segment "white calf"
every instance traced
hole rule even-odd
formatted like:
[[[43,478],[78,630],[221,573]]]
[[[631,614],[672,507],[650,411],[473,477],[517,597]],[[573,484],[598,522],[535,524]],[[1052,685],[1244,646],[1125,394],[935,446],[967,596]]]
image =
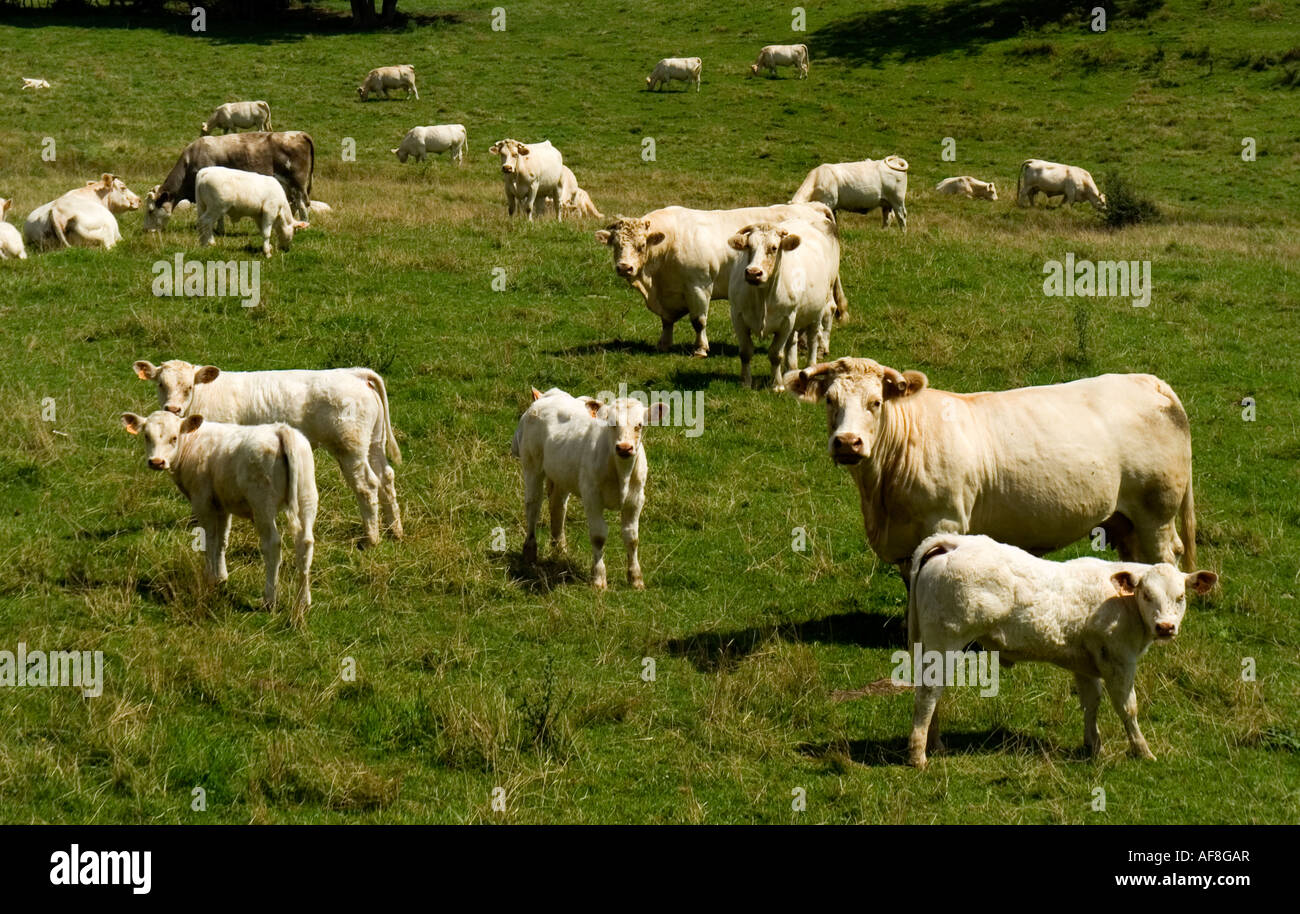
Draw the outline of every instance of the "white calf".
[[[698,56],[689,58],[664,58],[659,61],[650,75],[646,79],[647,90],[657,89],[660,85],[669,86],[671,81],[676,80],[689,84],[693,82],[698,92],[700,88],[700,82],[702,70],[702,61]]]
[[[802,44],[795,45],[773,45],[762,48],[755,63],[750,66],[750,76],[758,75],[764,69],[768,70],[771,77],[777,76],[777,66],[794,66],[800,78],[806,78],[809,70],[809,56],[807,46]]]
[[[444,125],[420,126],[411,128],[404,137],[398,147],[390,150],[404,164],[410,156],[422,164],[430,154],[439,154],[449,150],[452,152],[452,161],[458,165],[462,163],[467,147],[467,130],[462,124],[446,124]]]
[[[269,105],[264,101],[227,102],[217,107],[207,121],[201,124],[201,135],[210,135],[215,130],[220,129],[225,133],[235,132],[240,128],[250,128],[260,131],[272,131]]]
[[[418,101],[419,96],[415,81],[414,67],[410,64],[375,68],[371,70],[362,84],[357,89],[360,100],[365,102],[370,94],[381,94],[388,99],[390,90],[400,89],[406,91],[408,100],[412,95]]]
[[[909,642],[926,652],[960,652],[972,641],[997,652],[1004,665],[1020,661],[1046,661],[1073,672],[1084,713],[1084,743],[1090,754],[1098,753],[1101,743],[1095,717],[1104,688],[1125,726],[1133,756],[1154,759],[1138,725],[1134,685],[1137,661],[1153,642],[1168,643],[1176,636],[1186,608],[1186,589],[1205,594],[1215,585],[1218,576],[1206,570],[1184,574],[1168,563],[1150,565],[1085,558],[1064,562],[1051,562],[987,537],[940,533],[926,538],[913,553],[908,610]],[[944,687],[919,681],[914,670],[915,697],[912,733],[909,742],[909,764],[924,768],[927,749],[941,750],[938,722],[932,718]]]
[[[23,84],[22,89],[49,89],[50,85],[47,80],[40,78],[30,78],[22,77]]]
[[[998,199],[996,188],[994,182],[984,182],[970,176],[960,176],[945,179],[936,186],[935,190],[940,193],[962,196],[974,199],[988,199],[994,201]]]
[[[199,170],[195,180],[195,202],[200,246],[215,245],[214,229],[228,216],[233,224],[242,218],[250,218],[258,223],[264,256],[271,257],[273,249],[271,238],[273,231],[278,245],[283,251],[290,248],[295,229],[307,227],[307,223],[295,221],[283,186],[276,177],[220,166],[209,166]]]
[[[285,424],[247,426],[208,422],[198,413],[185,418],[161,409],[144,418],[130,412],[121,414],[126,431],[143,439],[149,468],[168,472],[182,494],[186,495],[205,539],[206,575],[211,585],[227,580],[225,554],[232,515],[251,519],[257,530],[267,571],[263,599],[266,609],[275,609],[282,540],[276,525],[277,513],[285,511],[289,536],[294,541],[299,591],[291,612],[294,625],[303,625],[310,602],[310,569],[314,548],[313,528],[318,503],[311,446],[302,434]]]
[[[525,488],[526,538],[523,549],[524,560],[533,564],[537,559],[536,529],[545,481],[550,502],[550,533],[553,552],[561,555],[565,549],[564,523],[568,497],[576,492],[582,500],[593,550],[592,583],[597,589],[606,589],[607,579],[603,553],[608,531],[604,510],[619,510],[622,535],[627,550],[629,583],[637,589],[645,588],[638,557],[639,518],[644,502],[644,489],[649,470],[641,437],[645,423],[657,424],[666,413],[668,404],[659,401],[648,408],[637,399],[623,398],[607,404],[593,398],[577,399],[556,388],[543,394],[533,389],[534,402],[521,418],[512,442],[511,453],[521,460]]]
[[[0,259],[26,259],[27,256],[21,234],[17,228],[5,221],[5,217],[12,204],[12,200],[0,198]]]

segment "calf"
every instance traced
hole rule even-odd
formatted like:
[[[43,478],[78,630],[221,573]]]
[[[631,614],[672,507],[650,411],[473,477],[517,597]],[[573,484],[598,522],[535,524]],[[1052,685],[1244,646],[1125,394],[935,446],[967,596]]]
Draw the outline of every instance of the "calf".
[[[310,569],[314,548],[313,530],[318,501],[311,446],[302,434],[285,424],[244,426],[207,421],[198,413],[183,418],[163,409],[144,417],[128,412],[120,416],[128,434],[139,435],[145,444],[149,469],[168,472],[179,490],[187,497],[205,539],[206,575],[211,585],[227,580],[225,556],[232,515],[251,519],[259,535],[267,573],[262,603],[269,610],[274,610],[281,553],[281,537],[275,521],[280,510],[285,512],[289,537],[294,542],[299,591],[291,611],[294,625],[303,625],[310,602]]]
[[[945,179],[938,184],[935,189],[940,193],[962,196],[974,199],[986,199],[994,201],[998,199],[996,188],[993,182],[984,182],[969,176],[961,176]]]
[[[140,208],[141,200],[120,178],[105,172],[99,181],[91,181],[32,211],[24,223],[23,235],[28,245],[39,246],[80,244],[93,245],[99,244],[110,250],[121,238],[114,214]]]
[[[22,90],[32,89],[34,90],[51,88],[47,80],[40,78],[26,78],[22,78],[23,85]]]
[[[491,145],[489,152],[500,157],[503,180],[509,215],[514,215],[517,208],[527,213],[530,222],[539,211],[538,201],[541,200],[540,211],[544,213],[546,200],[551,199],[555,206],[557,220],[561,219],[561,187],[564,179],[562,154],[549,141],[527,144],[508,138]]]
[[[448,124],[446,125],[420,126],[411,128],[397,148],[389,150],[404,164],[410,156],[422,164],[429,154],[439,154],[451,149],[453,162],[458,165],[462,163],[467,147],[467,130],[462,124]]]
[[[888,227],[892,216],[897,216],[900,231],[906,232],[906,202],[908,162],[897,155],[890,155],[884,159],[845,163],[824,163],[812,169],[791,199],[791,203],[820,202],[837,212],[841,210],[860,213],[868,213],[879,207],[882,213],[882,227]]]
[[[12,204],[12,200],[0,198],[0,259],[26,259],[27,255],[21,234],[16,227],[4,220],[6,215]]]
[[[1090,173],[1083,168],[1035,159],[1029,159],[1022,163],[1017,186],[1017,205],[1022,206],[1032,205],[1036,193],[1041,191],[1047,197],[1062,196],[1065,204],[1071,205],[1080,200],[1091,203],[1096,210],[1103,210],[1106,206],[1106,196],[1099,191]]]
[[[628,553],[628,581],[636,590],[645,588],[638,557],[639,522],[648,470],[642,439],[644,424],[656,424],[666,415],[667,404],[659,401],[648,408],[638,400],[624,397],[607,404],[593,398],[579,399],[555,388],[543,394],[533,389],[533,403],[522,416],[512,441],[511,453],[520,459],[525,486],[526,538],[523,549],[524,560],[534,564],[538,557],[536,532],[544,481],[549,495],[551,548],[557,555],[565,551],[564,523],[568,496],[576,492],[582,500],[593,550],[592,583],[599,590],[608,587],[603,553],[608,531],[604,510],[619,510],[622,536]]]
[[[700,82],[702,70],[702,60],[698,56],[688,58],[664,58],[658,62],[650,75],[646,79],[647,90],[657,89],[660,85],[667,86],[673,79],[689,84],[693,82],[698,92],[700,88]]]
[[[816,220],[790,219],[777,223],[765,222],[747,226],[729,239],[728,246],[741,254],[732,265],[729,286],[732,324],[739,344],[742,386],[751,386],[752,335],[771,335],[768,355],[772,368],[771,389],[784,391],[783,369],[796,370],[800,333],[809,338],[810,364],[817,364],[821,345],[829,345],[830,324],[834,315],[840,251],[834,218],[824,217]]]
[[[567,166],[563,166],[560,190],[561,210],[575,217],[592,217],[600,219],[605,218],[596,208],[588,193],[578,185],[575,175]]]
[[[161,407],[180,416],[197,413],[212,420],[250,425],[285,422],[304,434],[313,447],[323,447],[334,456],[358,501],[367,544],[379,541],[379,508],[382,502],[385,521],[396,539],[403,534],[394,483],[395,475],[385,455],[400,463],[401,455],[392,428],[384,379],[368,368],[236,372],[174,360],[157,365],[141,360],[132,366],[139,379],[155,382]]]
[[[913,554],[908,611],[908,631],[914,657],[924,652],[959,652],[976,639],[987,650],[997,650],[1000,662],[1038,661],[1051,663],[1073,672],[1084,715],[1084,743],[1089,754],[1096,755],[1102,746],[1095,718],[1104,687],[1127,732],[1131,754],[1142,758],[1155,759],[1138,726],[1134,684],[1137,661],[1152,643],[1169,643],[1177,635],[1186,607],[1185,591],[1208,592],[1218,580],[1213,572],[1202,570],[1184,574],[1167,562],[1154,565],[1106,561],[1089,557],[1060,563],[1044,560],[985,536],[938,534],[924,540]],[[941,750],[938,721],[932,717],[945,685],[925,683],[913,671],[915,690],[913,726],[909,742],[909,764],[924,768],[927,749]]]
[[[242,218],[250,218],[257,222],[262,238],[263,256],[272,257],[272,237],[273,231],[280,249],[289,250],[296,229],[307,227],[307,223],[295,220],[283,186],[275,177],[219,166],[208,166],[198,171],[195,184],[197,224],[200,245],[215,245],[214,228],[229,216],[232,224]]]
[[[419,99],[418,91],[416,87],[414,69],[411,64],[373,68],[368,74],[362,85],[357,88],[360,101],[366,101],[371,94],[382,94],[384,98],[388,98],[389,90],[400,89],[405,91],[408,99],[412,97]]]
[[[777,76],[777,66],[794,66],[800,78],[806,78],[809,70],[809,56],[807,46],[802,44],[795,45],[772,45],[762,48],[755,63],[750,66],[750,76],[758,75],[764,69],[768,70],[771,77]]]
[[[201,124],[201,135],[210,135],[215,129],[220,129],[225,133],[233,132],[241,128],[252,128],[259,131],[272,131],[269,105],[264,101],[227,102],[217,107],[207,121]]]

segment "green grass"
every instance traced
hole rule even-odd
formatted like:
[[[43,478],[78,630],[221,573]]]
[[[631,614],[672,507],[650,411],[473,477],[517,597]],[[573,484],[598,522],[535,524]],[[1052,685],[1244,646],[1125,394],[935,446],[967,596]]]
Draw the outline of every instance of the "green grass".
[[[278,128],[311,131],[318,151],[315,195],[336,208],[262,269],[262,307],[249,312],[234,299],[154,299],[151,264],[173,256],[253,257],[249,223],[200,255],[190,215],[157,239],[142,236],[138,213],[121,218],[125,242],[111,254],[73,249],[0,264],[0,401],[9,426],[0,441],[0,647],[103,649],[108,671],[103,697],[87,701],[71,690],[0,689],[0,817],[9,822],[1296,822],[1300,817],[1300,571],[1300,307],[1300,142],[1286,67],[1294,66],[1297,14],[1283,4],[1189,0],[1119,5],[1105,34],[1025,12],[1041,3],[828,3],[809,8],[808,33],[790,35],[788,9],[711,11],[682,0],[510,4],[506,32],[492,32],[486,7],[403,0],[403,10],[444,14],[394,32],[235,31],[210,13],[207,36],[189,34],[185,18],[128,28],[106,18],[0,15],[7,74],[50,78],[51,92],[0,92],[0,196],[17,197],[12,218],[107,170],[141,193],[159,181],[218,102],[266,98]],[[842,273],[853,318],[833,333],[832,350],[927,372],[934,387],[967,391],[1054,382],[1110,371],[1153,371],[1177,389],[1192,419],[1201,564],[1222,574],[1222,590],[1193,606],[1177,643],[1150,652],[1139,667],[1140,718],[1159,762],[1128,761],[1118,720],[1102,709],[1103,758],[1083,759],[1081,716],[1064,671],[1027,665],[1005,672],[998,698],[950,693],[944,720],[950,750],[922,774],[903,767],[909,694],[836,702],[830,694],[887,676],[902,638],[903,584],[867,549],[852,482],[827,460],[821,410],[742,388],[726,302],[713,305],[711,358],[691,361],[685,326],[672,353],[653,352],[659,323],[616,276],[589,223],[508,225],[490,143],[504,136],[553,140],[606,215],[675,204],[717,207],[786,200],[813,164],[898,153],[911,162],[910,233],[881,232],[878,217],[844,217]],[[116,416],[154,403],[130,362],[176,357],[237,369],[370,365],[385,372],[406,462],[397,470],[408,540],[358,552],[359,519],[336,467],[322,452],[313,608],[307,633],[256,607],[263,565],[250,524],[235,524],[226,592],[205,592],[184,501],[167,480],[151,474]],[[607,552],[612,590],[597,595],[584,583],[590,555],[580,506],[570,512],[572,562],[542,581],[521,570],[522,485],[508,442],[531,385],[587,394],[627,386],[705,391],[705,434],[652,428],[641,552],[648,590],[628,590],[618,538]],[[1163,221],[1109,232],[1091,210],[1013,206],[1018,163],[1034,155],[1128,178],[1159,206]],[[1153,260],[1153,303],[1042,296],[1042,264],[1071,250],[1078,258]],[[468,162],[400,166],[388,151],[411,125],[466,123]],[[742,78],[761,44],[805,40],[813,52],[809,80]],[[354,88],[372,65],[415,63],[422,100],[358,103]],[[703,56],[703,91],[640,91],[656,58]],[[932,185],[955,173],[997,181],[1002,201],[940,199]],[[490,552],[493,528],[508,531],[508,555]],[[808,553],[791,551],[791,528],[808,529]],[[1242,137],[1257,139],[1257,161],[1241,161]],[[957,140],[957,162],[940,161],[943,138]],[[357,162],[340,161],[343,138],[356,139]],[[1241,681],[1242,657],[1255,658],[1258,680]],[[641,161],[644,136],[656,138],[657,162]],[[207,811],[191,811],[193,787],[207,790]],[[1242,421],[1242,398],[1256,399],[1257,421]],[[1106,812],[1090,810],[1096,786],[1107,790]],[[56,139],[57,161],[40,159],[45,136]],[[507,811],[492,811],[493,788],[505,787]],[[807,791],[807,811],[791,811],[795,787]],[[644,657],[656,660],[656,681],[640,679]],[[494,268],[506,270],[508,289],[491,291]]]

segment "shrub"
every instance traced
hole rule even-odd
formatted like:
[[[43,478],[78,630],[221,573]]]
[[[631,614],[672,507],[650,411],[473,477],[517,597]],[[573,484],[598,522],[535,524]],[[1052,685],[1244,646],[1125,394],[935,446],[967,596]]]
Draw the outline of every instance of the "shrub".
[[[1105,224],[1112,229],[1119,229],[1125,226],[1158,221],[1161,215],[1158,207],[1153,201],[1143,195],[1132,183],[1117,172],[1110,172],[1103,180],[1101,189],[1108,201],[1103,216]]]

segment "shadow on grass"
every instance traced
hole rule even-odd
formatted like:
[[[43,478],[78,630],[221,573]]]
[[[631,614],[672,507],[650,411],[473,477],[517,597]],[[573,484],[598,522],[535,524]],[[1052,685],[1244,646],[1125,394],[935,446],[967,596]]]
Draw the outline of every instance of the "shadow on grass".
[[[671,655],[688,659],[702,672],[718,672],[732,670],[747,656],[772,637],[796,643],[812,642],[850,645],[867,648],[904,648],[906,643],[904,620],[899,616],[876,613],[840,613],[813,620],[756,627],[728,632],[704,632],[664,642],[660,647]]]
[[[1084,760],[1088,758],[1082,746],[1065,750],[1053,740],[1029,735],[998,726],[978,731],[944,731],[942,738],[946,749],[942,753],[930,755],[931,762],[942,757],[1008,754],[1050,756],[1064,760]],[[897,737],[801,744],[796,751],[805,757],[833,764],[841,764],[846,760],[855,764],[871,767],[906,766],[909,740],[905,734]]]
[[[488,552],[488,560],[493,564],[504,567],[509,578],[531,593],[547,594],[563,584],[586,583],[588,579],[585,569],[568,556],[560,558],[548,557],[538,559],[536,563],[528,563],[523,557],[522,552]]]

